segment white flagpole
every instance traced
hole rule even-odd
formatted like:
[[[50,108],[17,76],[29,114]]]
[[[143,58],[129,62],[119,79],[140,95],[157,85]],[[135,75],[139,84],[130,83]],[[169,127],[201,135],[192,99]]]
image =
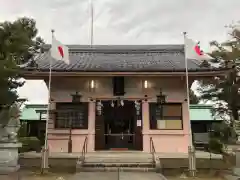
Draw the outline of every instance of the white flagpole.
[[[94,13],[93,4],[92,0],[90,0],[90,10],[91,16],[90,14],[91,18],[91,22],[89,23],[91,23],[90,27],[91,25],[90,29],[91,27],[90,41],[90,45],[92,48],[93,42],[93,32],[94,34],[93,28],[93,24],[94,18],[93,20]]]
[[[189,86],[189,82],[188,67],[188,61],[186,55],[186,42],[185,44],[186,40],[185,41],[187,34],[186,32],[182,33],[184,34],[184,43],[185,59],[185,67],[186,81],[186,85],[187,101],[188,114],[189,120],[189,146],[192,147],[193,147],[192,131],[191,127],[190,112],[190,101]]]
[[[48,91],[48,99],[47,114],[47,118],[45,130],[45,141],[44,145],[43,160],[43,170],[48,168],[48,155],[49,151],[48,146],[48,127],[50,115],[50,111],[51,95],[51,88],[52,72],[52,61],[50,57],[49,68],[49,74]],[[51,30],[52,34],[52,40],[54,37],[54,30]]]

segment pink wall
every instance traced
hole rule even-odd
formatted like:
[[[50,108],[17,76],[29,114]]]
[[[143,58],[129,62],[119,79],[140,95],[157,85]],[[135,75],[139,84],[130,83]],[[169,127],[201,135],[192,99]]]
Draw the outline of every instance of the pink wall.
[[[89,106],[88,111],[89,109],[88,122],[88,129],[86,130],[72,130],[72,152],[78,152],[76,153],[82,152],[83,145],[86,137],[88,138],[88,143],[87,147],[89,152],[94,151],[94,147],[95,127],[95,102],[89,102]],[[68,152],[68,143],[70,132],[68,129],[64,130],[54,129],[54,121],[50,117],[48,128],[48,144],[50,152]],[[55,102],[51,102],[51,109],[55,109]]]
[[[142,105],[143,113],[142,119],[143,123],[143,151],[148,152],[150,151],[150,137],[153,138],[155,148],[157,152],[187,152],[187,148],[189,144],[189,116],[186,102],[185,101],[186,97],[185,84],[184,78],[178,77],[127,77],[125,84],[126,93],[125,98],[139,99],[144,97],[144,95],[148,95],[149,99],[146,103],[144,100]],[[73,152],[81,152],[84,140],[87,135],[88,139],[88,152],[94,151],[95,129],[95,102],[90,102],[89,97],[98,98],[112,98],[112,82],[111,77],[68,77],[61,77],[61,83],[59,83],[59,78],[55,77],[52,80],[52,86],[51,97],[53,101],[51,106],[54,110],[56,102],[71,102],[71,96],[77,89],[83,96],[82,101],[89,102],[89,122],[87,130],[72,130]],[[149,130],[149,102],[156,102],[156,94],[158,94],[161,87],[165,95],[166,93],[168,102],[176,102],[183,103],[183,130]],[[51,119],[49,122],[49,146],[51,152],[67,152],[67,142],[69,135],[69,130],[58,130],[54,129],[54,123]],[[89,83],[92,79],[96,81],[96,88],[93,92],[89,88]],[[150,87],[149,89],[143,89],[143,80],[147,80]]]
[[[187,153],[190,140],[189,131],[190,126],[189,117],[187,106],[187,102],[184,102],[182,107],[183,113],[183,130],[150,130],[149,127],[149,107],[148,103],[144,102],[142,106],[144,114],[143,115],[143,120],[145,127],[143,127],[143,143],[144,141],[143,149],[146,153],[150,151],[150,138],[152,137],[154,145],[156,152],[180,152]]]

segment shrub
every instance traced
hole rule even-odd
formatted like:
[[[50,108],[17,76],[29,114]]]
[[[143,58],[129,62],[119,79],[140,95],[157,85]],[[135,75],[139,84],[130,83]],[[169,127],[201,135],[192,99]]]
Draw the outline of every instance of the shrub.
[[[41,150],[41,144],[40,140],[36,137],[20,137],[19,140],[20,143],[22,143],[22,147],[20,148],[19,149],[20,154],[22,152],[26,152],[33,151],[40,152]]]
[[[210,139],[213,139],[211,143],[213,143],[212,147],[213,146],[214,146],[213,149],[215,149],[215,146],[219,146],[219,149],[221,145],[223,146],[222,149],[222,151],[226,150],[227,146],[227,144],[235,144],[237,139],[237,135],[234,128],[230,126],[230,125],[223,121],[222,123],[214,123],[212,126],[212,130],[209,134]],[[219,145],[216,144],[218,143]],[[218,141],[220,142],[217,142]]]
[[[27,135],[27,123],[26,122],[22,122],[20,128],[18,132],[18,137],[26,137]]]
[[[209,151],[215,153],[222,153],[223,151],[223,143],[221,143],[221,141],[219,139],[215,138],[211,138],[209,141]]]

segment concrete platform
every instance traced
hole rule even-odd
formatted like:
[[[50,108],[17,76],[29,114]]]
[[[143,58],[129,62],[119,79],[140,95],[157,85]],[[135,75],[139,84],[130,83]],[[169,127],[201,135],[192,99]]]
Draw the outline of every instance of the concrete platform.
[[[109,158],[112,157],[125,157],[127,156],[131,157],[132,155],[140,157],[142,156],[150,155],[150,153],[148,153],[137,151],[98,151],[94,152],[88,153],[87,152],[86,157],[97,157],[108,156]],[[156,153],[156,157],[163,158],[178,158],[176,159],[183,158],[188,158],[188,154],[186,153],[179,153],[175,152],[177,153]],[[207,159],[211,158],[212,159],[222,159],[222,155],[218,154],[211,154],[208,152],[200,151],[196,151],[196,158]],[[81,156],[81,153],[50,153],[50,158],[77,158]],[[21,153],[20,156],[22,158],[39,158],[41,157],[41,153],[32,152],[29,152],[25,153]]]
[[[117,151],[100,151],[98,152],[87,153],[85,161],[84,166],[88,163],[96,164],[94,166],[92,165],[89,167],[96,167],[96,168],[104,166],[105,167],[107,163],[111,165],[113,162],[115,166],[117,161],[123,168],[123,165],[132,163],[139,168],[143,164],[150,164],[142,168],[152,168],[152,157],[150,153],[135,151],[115,152]],[[165,174],[172,174],[172,172],[181,173],[188,170],[189,162],[187,154],[179,153],[157,153],[156,155],[160,160],[162,172]],[[54,172],[76,172],[78,159],[81,155],[81,153],[50,153],[49,162],[49,171]],[[225,170],[230,168],[229,164],[225,163],[221,155],[214,154],[210,155],[210,153],[198,151],[196,154],[196,166],[199,171],[203,171],[211,169],[214,170]],[[20,155],[19,162],[21,169],[27,169],[25,170],[34,169],[39,169],[41,165],[41,153],[29,152]],[[129,168],[128,166],[125,167]]]
[[[166,178],[160,174],[152,173],[142,173],[122,172],[118,174],[115,172],[93,172],[95,173],[89,172],[80,172],[82,173],[78,173],[71,175],[57,175],[59,176],[53,175],[43,175],[45,176],[38,175],[36,176],[24,174],[19,174],[4,176],[0,175],[0,179],[3,180],[130,180],[128,179],[135,180],[166,180]]]

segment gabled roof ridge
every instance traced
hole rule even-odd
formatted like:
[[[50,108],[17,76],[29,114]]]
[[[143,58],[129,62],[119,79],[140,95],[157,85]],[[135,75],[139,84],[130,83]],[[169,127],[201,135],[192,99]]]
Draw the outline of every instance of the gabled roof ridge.
[[[25,104],[24,108],[43,108],[47,106],[47,104]]]
[[[82,51],[91,52],[134,52],[142,52],[146,51],[147,52],[151,52],[151,51],[156,52],[167,51],[167,52],[178,51],[176,52],[182,51],[182,53],[184,49],[184,45],[182,44],[174,44],[168,45],[169,44],[144,45],[91,45],[93,46],[87,45],[82,45],[73,44],[69,45],[65,45],[69,47],[69,51],[77,51],[84,52]],[[50,49],[51,45],[50,44],[46,44],[45,43],[44,48],[46,51]]]

